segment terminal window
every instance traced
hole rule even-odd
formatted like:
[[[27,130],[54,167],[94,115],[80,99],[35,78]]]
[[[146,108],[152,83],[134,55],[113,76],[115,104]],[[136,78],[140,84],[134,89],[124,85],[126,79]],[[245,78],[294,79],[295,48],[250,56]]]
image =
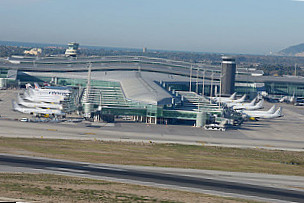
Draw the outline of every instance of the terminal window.
[[[275,88],[287,89],[287,86],[283,85],[279,86],[275,86]]]

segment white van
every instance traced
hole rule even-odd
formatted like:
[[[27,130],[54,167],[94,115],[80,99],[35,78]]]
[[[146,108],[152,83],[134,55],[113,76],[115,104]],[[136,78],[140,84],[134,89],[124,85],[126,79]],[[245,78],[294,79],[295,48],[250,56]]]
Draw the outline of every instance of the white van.
[[[23,122],[29,122],[29,119],[27,118],[21,118],[20,121]]]

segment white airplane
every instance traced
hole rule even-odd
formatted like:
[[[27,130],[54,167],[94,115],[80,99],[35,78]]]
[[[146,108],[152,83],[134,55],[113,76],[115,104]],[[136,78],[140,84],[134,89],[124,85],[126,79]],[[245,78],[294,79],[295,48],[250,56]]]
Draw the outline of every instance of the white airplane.
[[[274,105],[267,111],[259,111],[245,110],[243,110],[239,111],[246,114],[247,113],[251,114],[250,113],[254,112],[256,114],[266,114],[264,113],[272,114],[276,111],[275,108],[276,110],[276,105]]]
[[[63,108],[61,104],[49,103],[42,102],[38,103],[34,102],[27,102],[22,99],[18,93],[17,98],[17,100],[18,104],[19,104],[26,107],[35,108],[43,108],[54,109],[58,109],[62,110],[62,108]]]
[[[228,106],[226,107],[232,107],[241,105],[244,106],[254,106],[257,100],[257,97],[255,98],[249,103],[237,103],[233,102],[225,104]]]
[[[233,99],[235,100],[229,98],[225,98],[221,97],[215,99],[217,103],[226,103],[224,104],[233,103],[242,103],[244,102],[246,98],[246,94],[244,95],[239,99]]]
[[[49,109],[33,108],[24,108],[17,104],[16,101],[12,100],[13,110],[18,111],[22,113],[38,115],[40,114],[43,115],[50,115],[63,116],[66,114],[60,110],[56,109]]]
[[[237,110],[243,110],[241,109],[248,110],[255,110],[263,108],[263,104],[264,100],[259,101],[256,105],[251,105],[252,103],[253,102],[249,103],[241,103],[232,107],[234,108],[232,109]]]
[[[215,101],[216,102],[222,102],[231,101],[236,99],[236,92],[231,95],[231,96],[227,98],[228,97],[211,97],[210,99]]]
[[[265,112],[262,114],[263,113],[258,113],[258,114],[254,111],[253,111],[249,113],[249,111],[246,113],[245,114],[250,120],[267,119],[271,119],[280,117],[285,116],[282,113],[282,107],[279,107],[279,109],[273,113],[272,114],[270,113]]]
[[[56,86],[46,86],[41,88],[38,83],[35,82],[34,84],[35,88],[34,89],[42,91],[55,91],[54,95],[55,94],[60,92],[63,93],[71,93],[70,89],[68,87]],[[30,83],[29,85],[31,86]]]
[[[280,99],[279,100],[280,103],[286,102],[289,103],[295,103],[297,98],[295,97],[295,93],[294,91],[293,96],[285,96]]]
[[[32,88],[32,85],[30,83],[26,83],[28,84],[25,84],[26,89]]]
[[[62,95],[53,95],[49,94],[46,92],[38,92],[36,91],[31,88],[24,92],[24,99],[34,102],[41,102],[58,103],[59,105],[60,101],[63,101],[66,96]]]
[[[35,88],[33,88],[30,84],[26,84],[27,90],[28,95],[32,97],[38,97],[44,101],[48,102],[47,99],[51,98],[51,100],[62,100],[66,97],[71,93],[70,89],[66,87],[62,87],[50,86],[42,88],[37,84],[39,83],[34,83]]]

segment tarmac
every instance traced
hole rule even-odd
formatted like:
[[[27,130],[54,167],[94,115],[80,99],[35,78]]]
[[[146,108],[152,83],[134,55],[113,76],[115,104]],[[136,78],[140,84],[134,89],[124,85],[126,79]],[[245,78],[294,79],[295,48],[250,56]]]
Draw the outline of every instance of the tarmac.
[[[239,128],[232,128],[224,132],[218,131],[207,131],[203,129],[190,126],[180,125],[158,125],[142,123],[137,123],[132,121],[118,120],[113,124],[107,123],[92,123],[88,122],[76,123],[67,122],[57,123],[42,123],[20,122],[19,119],[25,117],[31,118],[32,116],[13,111],[11,104],[11,100],[16,98],[18,90],[1,90],[0,93],[0,125],[1,129],[0,136],[5,137],[39,138],[58,139],[102,140],[107,141],[151,142],[162,143],[173,143],[197,145],[249,148],[261,148],[298,151],[304,151],[304,106],[294,106],[290,104],[277,104],[277,106],[282,106],[284,117],[270,120],[250,121],[246,122]],[[265,110],[269,109],[273,104],[265,102]]]

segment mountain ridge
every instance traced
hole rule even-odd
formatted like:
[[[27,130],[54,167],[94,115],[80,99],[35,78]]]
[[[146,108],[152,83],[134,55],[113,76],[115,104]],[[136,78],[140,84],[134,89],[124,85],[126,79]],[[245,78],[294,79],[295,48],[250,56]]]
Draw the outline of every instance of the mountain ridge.
[[[302,44],[299,44],[287,47],[287,48],[283,49],[277,53],[281,54],[279,55],[295,56],[303,56],[304,58],[304,43],[300,43]]]

